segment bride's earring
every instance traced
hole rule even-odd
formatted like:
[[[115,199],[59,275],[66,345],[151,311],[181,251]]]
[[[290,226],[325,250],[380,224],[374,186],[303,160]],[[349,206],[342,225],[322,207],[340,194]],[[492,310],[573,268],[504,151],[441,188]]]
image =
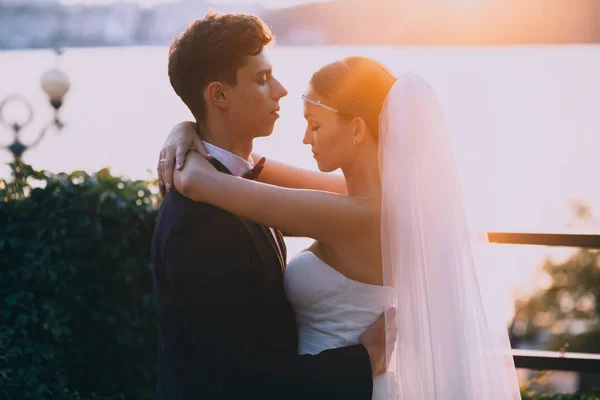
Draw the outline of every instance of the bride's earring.
[[[358,144],[357,143],[356,140],[353,140],[352,143],[354,145]]]

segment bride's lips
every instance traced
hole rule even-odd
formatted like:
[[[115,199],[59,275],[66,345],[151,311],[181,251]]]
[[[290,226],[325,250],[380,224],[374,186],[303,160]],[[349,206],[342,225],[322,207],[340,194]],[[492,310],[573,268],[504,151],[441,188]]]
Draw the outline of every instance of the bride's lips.
[[[279,118],[279,112],[280,108],[278,108],[276,109],[270,113],[272,115],[276,117],[277,118]]]

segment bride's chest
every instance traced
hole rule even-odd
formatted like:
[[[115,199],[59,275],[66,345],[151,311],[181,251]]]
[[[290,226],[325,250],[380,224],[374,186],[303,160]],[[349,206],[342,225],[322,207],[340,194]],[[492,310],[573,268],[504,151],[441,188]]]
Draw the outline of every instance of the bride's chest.
[[[329,266],[311,252],[303,252],[291,260],[284,275],[284,287],[287,297],[297,313],[305,312],[314,315],[334,314],[347,311],[354,308],[367,309],[378,309],[388,302],[389,288],[377,285],[372,285],[350,279]]]
[[[314,242],[308,249],[320,260],[329,267],[333,269],[346,278],[355,281],[371,285],[383,285],[381,266],[381,246],[379,242],[363,240],[356,243],[350,243],[345,247],[337,249],[331,249],[323,245],[318,242]]]

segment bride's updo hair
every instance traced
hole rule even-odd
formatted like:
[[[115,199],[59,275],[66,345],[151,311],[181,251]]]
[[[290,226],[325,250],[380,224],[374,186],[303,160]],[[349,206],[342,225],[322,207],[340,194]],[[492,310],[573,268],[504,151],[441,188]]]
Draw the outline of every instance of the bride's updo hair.
[[[311,88],[326,99],[323,103],[338,110],[342,117],[360,117],[364,119],[369,129],[377,140],[379,135],[378,120],[385,98],[397,79],[386,66],[370,58],[354,56],[346,58],[326,65],[314,73],[309,83]]]

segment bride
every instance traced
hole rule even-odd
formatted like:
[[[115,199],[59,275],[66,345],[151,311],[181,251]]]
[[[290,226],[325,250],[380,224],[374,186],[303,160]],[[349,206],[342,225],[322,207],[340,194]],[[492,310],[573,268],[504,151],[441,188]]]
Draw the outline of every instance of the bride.
[[[359,335],[372,321],[372,315],[391,304],[396,308],[397,329],[396,348],[389,358],[387,373],[374,379],[374,399],[439,400],[505,400],[521,399],[506,329],[504,322],[486,312],[478,266],[468,229],[460,181],[440,105],[432,88],[416,75],[406,74],[396,78],[385,66],[369,58],[351,57],[327,65],[315,72],[303,97],[307,125],[303,143],[310,145],[320,171],[327,173],[341,168],[344,175],[315,178],[314,174],[276,162],[267,161],[258,182],[221,173],[212,166],[205,148],[197,138],[194,123],[183,124],[174,129],[160,155],[173,158],[175,146],[178,154],[184,154],[194,145],[197,151],[188,153],[184,168],[172,172],[175,188],[186,197],[220,207],[230,212],[290,234],[315,238],[314,243],[290,261],[284,276],[286,293],[296,313],[299,329],[299,348],[301,353],[315,354],[327,349],[358,342]]]

